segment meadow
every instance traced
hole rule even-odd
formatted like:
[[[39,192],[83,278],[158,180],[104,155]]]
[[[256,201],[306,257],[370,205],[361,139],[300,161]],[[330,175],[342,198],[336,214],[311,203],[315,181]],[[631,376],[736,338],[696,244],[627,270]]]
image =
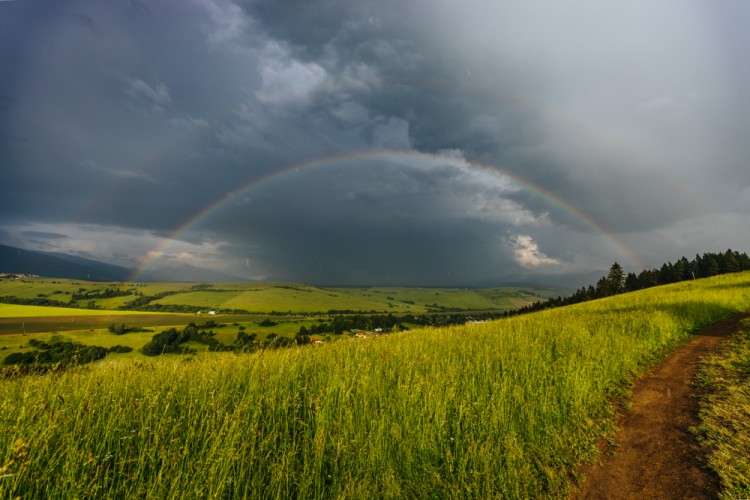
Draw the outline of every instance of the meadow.
[[[185,306],[195,309],[189,312],[201,310],[243,311],[256,314],[287,313],[313,314],[331,311],[356,311],[398,314],[455,311],[508,311],[539,300],[566,293],[563,289],[527,288],[512,287],[481,289],[429,288],[326,288],[300,284],[263,283],[107,283],[34,277],[21,280],[0,280],[0,297],[11,297],[28,301],[54,301],[53,306],[58,304],[105,310],[142,308],[146,305],[160,307],[166,310]],[[139,306],[132,306],[133,301],[148,299]]]
[[[168,355],[146,361],[108,357],[98,363],[51,374],[0,380],[0,497],[107,497],[346,498],[565,497],[575,485],[577,465],[596,456],[596,441],[613,433],[613,397],[626,396],[631,380],[699,329],[750,307],[750,272],[676,284],[482,324],[418,330],[376,337],[247,354],[223,353],[201,356]]]

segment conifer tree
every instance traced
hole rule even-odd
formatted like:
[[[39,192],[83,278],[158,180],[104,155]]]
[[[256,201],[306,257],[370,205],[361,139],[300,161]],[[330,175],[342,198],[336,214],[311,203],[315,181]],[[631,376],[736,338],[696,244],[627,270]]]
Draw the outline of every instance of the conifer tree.
[[[714,254],[705,254],[702,263],[702,273],[701,273],[703,277],[709,277],[713,276],[718,275],[720,271],[720,267]]]
[[[734,253],[729,248],[724,255],[722,273],[729,273],[738,272],[740,269],[739,263]]]
[[[635,273],[630,272],[627,276],[625,280],[625,291],[634,291],[640,289],[640,285],[639,280]]]
[[[616,294],[624,292],[625,276],[623,268],[616,262],[611,266],[607,278],[607,280],[609,283],[611,294]]]

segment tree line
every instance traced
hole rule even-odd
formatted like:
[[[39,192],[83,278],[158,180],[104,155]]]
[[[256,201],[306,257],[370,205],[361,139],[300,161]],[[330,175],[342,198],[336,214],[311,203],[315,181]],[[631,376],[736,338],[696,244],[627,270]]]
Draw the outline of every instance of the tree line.
[[[607,275],[599,279],[596,284],[580,288],[570,296],[564,297],[551,298],[545,301],[539,301],[516,310],[508,312],[506,316],[528,313],[559,306],[569,305],[628,292],[694,279],[711,277],[717,275],[750,270],[750,258],[746,253],[742,253],[729,249],[722,253],[705,253],[690,260],[683,256],[674,263],[670,262],[664,263],[661,267],[648,270],[642,270],[639,274],[631,273],[625,274],[623,268],[616,262],[611,266]]]
[[[359,330],[372,331],[378,329],[384,329],[391,330],[396,325],[404,321],[404,317],[398,318],[391,314],[386,315],[373,315],[365,316],[361,315],[349,316],[339,316],[333,317],[329,322],[321,321],[318,325],[313,324],[308,328],[301,325],[299,333],[305,335],[331,333],[339,335],[347,331]]]

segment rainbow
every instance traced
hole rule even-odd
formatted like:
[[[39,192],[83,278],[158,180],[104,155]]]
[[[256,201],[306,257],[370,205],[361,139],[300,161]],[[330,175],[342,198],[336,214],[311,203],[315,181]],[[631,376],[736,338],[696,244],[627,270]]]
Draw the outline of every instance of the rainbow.
[[[214,213],[229,205],[234,200],[251,190],[274,180],[293,175],[299,172],[339,165],[356,160],[368,160],[379,159],[397,162],[429,161],[441,165],[448,165],[487,173],[509,179],[514,183],[540,196],[548,202],[569,214],[589,229],[603,237],[619,256],[625,259],[627,263],[635,269],[644,269],[643,265],[630,249],[604,228],[593,218],[565,199],[543,187],[528,180],[498,168],[468,161],[462,158],[443,154],[436,154],[411,151],[377,150],[365,150],[324,157],[290,165],[284,168],[253,179],[237,188],[226,193],[193,215],[165,237],[159,245],[144,258],[128,280],[136,282],[156,258],[163,254],[174,241],[179,240],[184,233],[207,219]]]
[[[542,103],[518,94],[505,92],[495,87],[467,81],[454,82],[447,79],[433,78],[409,79],[400,78],[396,75],[383,75],[384,82],[390,85],[403,85],[413,87],[423,86],[428,88],[454,90],[459,94],[464,93],[477,96],[489,101],[497,100],[510,102],[567,130],[577,130],[586,142],[602,145],[616,157],[626,159],[629,164],[639,167],[644,173],[662,180],[664,185],[682,199],[689,199],[705,208],[700,198],[688,190],[678,178],[667,178],[656,169],[650,168],[650,163],[629,148],[600,133],[561,108],[548,103]],[[328,161],[339,162],[366,156],[418,155],[422,153],[375,151],[368,153],[345,153],[301,163],[251,181],[244,186],[223,196],[180,226],[170,236],[181,232],[212,211],[212,207],[219,208],[224,200],[228,200],[239,191],[250,189],[256,185],[301,169],[324,164]],[[504,175],[567,211],[592,229],[602,234],[622,253],[626,248],[599,226],[594,219],[584,214],[571,204],[541,187],[495,168],[484,168]],[[193,128],[181,133],[174,134],[170,139],[148,150],[136,161],[129,165],[122,165],[122,172],[133,171],[147,174],[146,166],[153,164],[163,155],[188,142],[190,138],[199,133],[199,129]],[[129,182],[130,176],[120,176],[90,198],[81,200],[81,204],[69,216],[69,220],[80,220],[110,197],[123,184]],[[219,111],[206,120],[214,126],[232,113],[228,111]],[[313,128],[312,132],[337,148],[341,146]],[[631,255],[628,259],[634,264],[639,261]],[[159,245],[160,249],[168,245]],[[437,158],[441,155],[430,155]]]

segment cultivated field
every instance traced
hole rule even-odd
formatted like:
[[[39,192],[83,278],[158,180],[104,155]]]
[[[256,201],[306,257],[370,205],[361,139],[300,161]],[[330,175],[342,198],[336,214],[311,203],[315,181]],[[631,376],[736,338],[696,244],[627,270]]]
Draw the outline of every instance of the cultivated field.
[[[88,316],[100,316],[104,315],[111,316],[116,316],[153,315],[147,312],[110,310],[106,311],[60,307],[31,306],[0,303],[0,318],[28,318],[51,317],[63,317],[72,318]]]
[[[549,297],[565,294],[564,290],[508,287],[484,289],[416,288],[325,288],[299,284],[261,283],[152,283],[148,284],[88,282],[60,279],[28,278],[23,280],[0,280],[0,297],[14,297],[25,300],[53,301],[52,305],[69,304],[84,308],[113,309],[128,309],[149,307],[178,312],[188,312],[179,308],[186,306],[196,312],[201,309],[210,310],[238,311],[263,314],[276,313],[325,313],[329,311],[354,311],[398,314],[457,311],[507,311]],[[131,304],[138,299],[142,302],[136,306]]]
[[[222,497],[491,498],[566,497],[577,465],[596,454],[596,441],[611,432],[612,396],[625,394],[631,378],[701,328],[750,307],[750,272],[661,287],[490,323],[439,329],[425,329],[384,336],[248,354],[223,353],[194,357],[172,355],[144,362],[121,361],[109,355],[103,362],[50,375],[0,380],[0,450],[4,453],[0,497]]]

